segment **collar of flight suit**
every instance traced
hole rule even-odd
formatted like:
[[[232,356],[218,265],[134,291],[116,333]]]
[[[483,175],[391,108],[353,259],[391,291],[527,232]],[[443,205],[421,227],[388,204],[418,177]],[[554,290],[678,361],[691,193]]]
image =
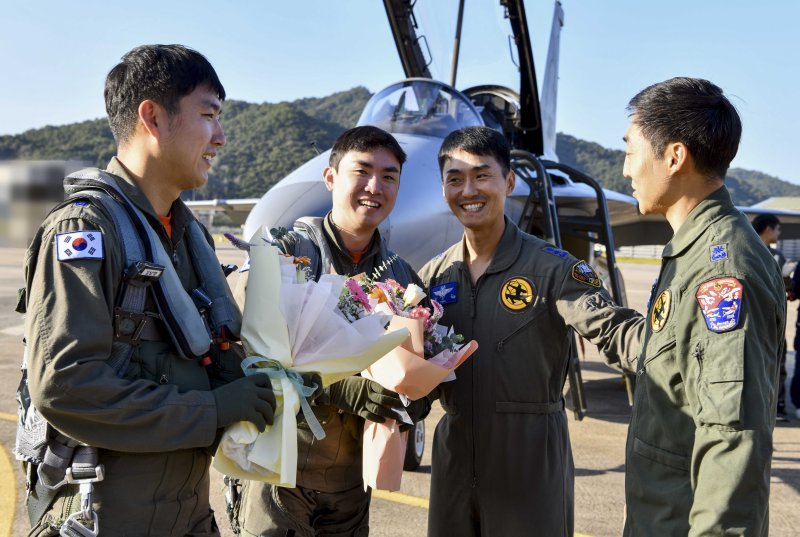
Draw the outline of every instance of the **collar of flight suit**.
[[[332,214],[330,211],[323,220],[323,232],[329,240],[329,244],[333,254],[337,259],[333,261],[336,269],[339,274],[344,274],[348,273],[354,264],[352,258],[343,241],[332,219]],[[380,233],[376,227],[370,243],[357,265],[360,267],[364,265],[377,255],[380,251]],[[339,269],[347,269],[343,272],[338,272]]]
[[[724,185],[698,204],[690,213],[675,235],[665,247],[662,254],[664,258],[680,256],[708,230],[712,223],[724,215],[729,213],[734,207],[729,193]]]
[[[489,265],[486,270],[485,274],[502,272],[506,270],[516,261],[519,256],[523,241],[521,232],[517,226],[506,216],[504,216],[505,228]],[[466,247],[466,234],[462,238],[461,247],[457,254],[457,261],[464,263]]]
[[[166,241],[170,242],[153,207],[142,191],[137,187],[121,162],[114,155],[105,170],[117,178],[117,183],[123,191],[147,217],[154,229],[158,231]],[[178,241],[183,236],[185,228],[191,223],[193,217],[190,209],[179,198],[173,202],[170,210],[173,241]]]

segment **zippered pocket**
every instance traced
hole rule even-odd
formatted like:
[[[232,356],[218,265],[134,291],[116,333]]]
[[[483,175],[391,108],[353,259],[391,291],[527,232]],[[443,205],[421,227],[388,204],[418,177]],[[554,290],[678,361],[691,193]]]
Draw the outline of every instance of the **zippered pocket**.
[[[540,307],[531,312],[530,316],[526,319],[522,321],[520,325],[513,329],[511,333],[501,338],[498,342],[496,348],[498,352],[502,352],[506,343],[527,328],[545,311],[545,307]]]
[[[674,337],[668,341],[661,344],[655,351],[651,352],[648,350],[646,350],[646,356],[643,363],[642,370],[646,369],[647,365],[656,359],[662,356],[669,351],[676,347],[676,338]]]

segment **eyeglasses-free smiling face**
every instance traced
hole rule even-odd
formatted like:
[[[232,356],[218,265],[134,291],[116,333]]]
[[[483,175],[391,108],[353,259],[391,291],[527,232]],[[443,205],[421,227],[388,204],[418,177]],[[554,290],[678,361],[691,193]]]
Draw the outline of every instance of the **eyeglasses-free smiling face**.
[[[191,93],[181,98],[179,102],[179,111],[168,118],[165,135],[161,143],[161,157],[168,171],[165,175],[178,190],[182,191],[203,186],[208,181],[208,173],[219,148],[225,145],[226,141],[224,133],[220,124],[221,103],[217,93],[205,86],[199,86]]]
[[[326,186],[332,193],[333,201],[332,217],[337,226],[352,232],[373,231],[389,215],[395,204],[399,189],[401,165],[395,156],[388,149],[377,148],[368,152],[350,151],[343,156],[338,165],[338,170],[328,166],[323,173]]]
[[[514,190],[515,178],[514,173],[510,171],[505,175],[501,166],[493,156],[476,155],[462,150],[456,150],[443,164],[443,195],[451,210],[465,228],[478,231],[504,225],[504,210],[506,198]]]

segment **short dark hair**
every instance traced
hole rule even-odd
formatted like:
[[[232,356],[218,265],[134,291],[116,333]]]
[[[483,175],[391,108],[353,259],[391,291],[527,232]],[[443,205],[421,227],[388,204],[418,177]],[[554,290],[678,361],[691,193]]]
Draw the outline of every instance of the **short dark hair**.
[[[505,137],[499,132],[489,127],[483,126],[470,126],[451,132],[444,140],[438,154],[438,160],[441,176],[443,172],[445,161],[453,155],[456,151],[461,150],[474,155],[493,157],[501,166],[503,174],[507,175],[511,169],[510,158],[511,147]]]
[[[774,228],[780,224],[779,219],[775,215],[771,214],[759,214],[752,220],[752,225],[756,232],[760,235],[765,229],[770,228]]]
[[[144,100],[152,100],[165,108],[171,116],[179,112],[179,102],[181,98],[191,93],[198,87],[204,85],[216,92],[220,100],[225,100],[225,91],[214,69],[206,58],[197,51],[181,45],[157,45],[140,46],[125,54],[117,65],[112,68],[106,79],[104,94],[109,124],[117,144],[125,143],[134,132],[138,117],[138,107]]]
[[[397,141],[391,134],[377,127],[371,126],[359,126],[350,129],[341,134],[334,143],[329,158],[329,166],[337,170],[341,160],[349,151],[366,152],[381,148],[390,152],[398,160],[401,169],[407,158],[406,154]]]
[[[674,142],[684,143],[693,157],[697,171],[707,176],[724,179],[730,164],[737,153],[742,131],[741,118],[733,105],[723,94],[722,89],[707,80],[684,77],[676,77],[647,87],[631,99],[627,107],[645,137],[651,144],[657,158],[663,157],[667,144]]]

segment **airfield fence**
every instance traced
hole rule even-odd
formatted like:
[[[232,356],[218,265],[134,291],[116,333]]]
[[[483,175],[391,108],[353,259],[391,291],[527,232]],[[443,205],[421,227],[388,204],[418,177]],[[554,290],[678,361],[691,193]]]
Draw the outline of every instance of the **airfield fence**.
[[[616,255],[620,257],[645,258],[660,258],[665,245],[636,245],[634,246],[625,246],[618,249]],[[800,261],[800,240],[794,239],[792,240],[782,240],[777,242],[777,248],[782,251],[787,260],[792,261]]]
[[[664,245],[637,245],[633,246],[628,246],[620,247],[616,252],[617,257],[645,258],[660,258],[664,247]]]

